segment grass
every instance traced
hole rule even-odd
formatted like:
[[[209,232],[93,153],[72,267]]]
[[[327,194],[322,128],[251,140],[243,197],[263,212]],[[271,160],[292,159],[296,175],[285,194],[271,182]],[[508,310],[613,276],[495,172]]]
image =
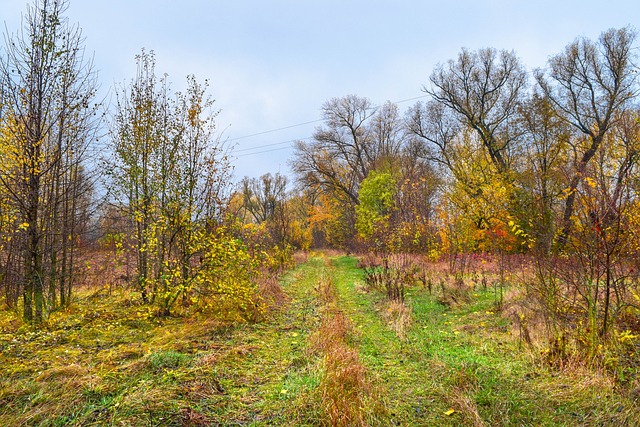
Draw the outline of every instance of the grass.
[[[206,318],[156,318],[148,307],[136,303],[127,291],[114,291],[111,295],[83,293],[69,309],[51,316],[45,329],[33,332],[19,325],[12,313],[2,312],[0,320],[0,426],[80,426],[97,425],[163,426],[299,424],[299,417],[313,418],[301,397],[317,387],[319,380],[306,353],[306,336],[318,325],[317,302],[312,292],[322,260],[313,260],[287,275],[283,282],[290,300],[270,315],[268,321],[256,324],[230,324]]]
[[[233,324],[207,317],[157,318],[149,307],[138,304],[129,292],[117,288],[110,293],[84,290],[67,310],[52,314],[45,328],[35,332],[21,325],[12,312],[0,311],[0,426],[138,426],[275,425],[292,426],[343,425],[468,426],[640,426],[637,395],[624,393],[608,374],[576,363],[559,369],[546,364],[520,341],[509,320],[494,310],[493,290],[471,292],[470,302],[449,306],[421,287],[408,287],[405,305],[389,304],[380,293],[366,291],[356,258],[317,255],[282,278],[283,296],[270,284],[279,304],[260,324]],[[339,417],[349,411],[351,418]]]
[[[403,340],[398,335],[385,312],[391,308],[380,295],[363,292],[361,272],[356,269],[357,260],[346,257],[334,259],[335,281],[343,309],[348,313],[359,332],[357,342],[366,367],[380,379],[386,398],[392,405],[391,421],[397,424],[423,426],[469,425],[505,426],[640,425],[640,416],[634,400],[623,395],[605,374],[580,366],[567,367],[563,372],[541,364],[512,333],[510,321],[494,311],[494,296],[491,290],[472,293],[472,302],[454,307],[445,306],[421,288],[409,288],[406,301],[412,310],[411,323]]]

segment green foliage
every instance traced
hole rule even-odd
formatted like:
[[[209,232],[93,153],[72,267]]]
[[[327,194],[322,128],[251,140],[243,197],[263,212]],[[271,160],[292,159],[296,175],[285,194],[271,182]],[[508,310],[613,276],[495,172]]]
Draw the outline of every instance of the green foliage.
[[[356,207],[356,227],[360,236],[364,238],[370,238],[375,235],[380,236],[388,226],[388,222],[394,207],[394,199],[397,189],[395,180],[390,172],[383,172],[371,171],[367,177],[361,184],[358,197],[359,203]]]

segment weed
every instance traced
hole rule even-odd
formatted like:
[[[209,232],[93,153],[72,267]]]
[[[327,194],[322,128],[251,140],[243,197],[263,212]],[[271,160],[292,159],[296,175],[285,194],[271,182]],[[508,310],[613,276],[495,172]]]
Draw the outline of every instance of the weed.
[[[384,319],[387,321],[391,328],[401,340],[406,340],[407,334],[412,322],[412,310],[407,304],[407,303],[395,301],[389,301],[383,306],[381,311]]]

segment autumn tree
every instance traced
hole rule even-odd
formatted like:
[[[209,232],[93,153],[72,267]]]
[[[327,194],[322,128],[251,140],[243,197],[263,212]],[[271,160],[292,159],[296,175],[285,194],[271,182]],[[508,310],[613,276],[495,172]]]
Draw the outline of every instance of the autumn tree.
[[[547,73],[539,71],[536,76],[539,87],[554,107],[556,114],[583,136],[571,140],[572,168],[567,189],[567,195],[564,205],[561,230],[558,241],[561,246],[565,245],[572,229],[571,218],[575,211],[576,191],[584,178],[588,166],[596,154],[619,117],[631,100],[635,98],[638,92],[636,67],[634,60],[633,44],[636,38],[635,32],[628,28],[606,30],[596,42],[586,38],[580,38],[569,44],[563,52],[549,59]]]
[[[299,184],[309,190],[326,194],[335,199],[344,212],[336,213],[346,221],[346,230],[351,230],[343,241],[352,238],[355,227],[355,207],[358,203],[358,193],[360,184],[368,175],[370,171],[382,166],[401,152],[406,143],[402,120],[396,105],[388,102],[379,107],[374,107],[368,99],[352,95],[331,99],[322,106],[324,125],[317,128],[310,142],[298,141],[296,145],[296,152],[291,164]]]
[[[136,59],[138,63],[137,74],[130,86],[118,94],[115,116],[112,121],[111,132],[115,159],[113,164],[108,166],[107,171],[113,174],[113,184],[111,188],[114,195],[126,209],[132,222],[136,253],[136,281],[143,300],[147,303],[151,276],[151,248],[153,236],[152,226],[157,213],[154,211],[160,191],[160,184],[163,178],[153,166],[153,162],[157,157],[164,138],[169,139],[165,132],[169,130],[168,108],[164,81],[159,83],[155,74],[155,57],[143,51]]]
[[[187,76],[187,92],[176,94],[173,109],[169,111],[170,130],[161,143],[159,169],[162,174],[159,205],[160,225],[157,231],[158,247],[158,260],[156,268],[155,279],[159,286],[155,293],[160,294],[160,307],[167,314],[176,300],[190,290],[198,273],[195,258],[200,255],[205,247],[201,241],[208,230],[221,222],[225,210],[231,170],[223,143],[216,132],[215,118],[218,112],[213,108],[214,100],[207,94],[208,82],[201,83],[193,76]]]
[[[287,177],[278,173],[274,175],[267,173],[258,178],[251,178],[245,177],[240,184],[243,200],[243,205],[244,209],[249,216],[248,220],[256,224],[263,224],[266,228],[270,235],[274,244],[284,245],[288,243],[288,228],[289,228],[286,202],[287,204]]]
[[[287,183],[287,177],[278,173],[274,175],[267,173],[258,178],[253,178],[245,177],[241,183],[244,207],[251,217],[251,220],[257,223],[261,223],[265,222],[274,216],[278,208],[286,199]]]
[[[211,233],[222,220],[231,169],[222,144],[215,131],[215,118],[217,111],[213,110],[213,100],[206,94],[207,84],[201,84],[192,76],[187,78],[187,92],[171,95],[166,78],[158,79],[155,70],[155,56],[143,50],[137,57],[138,67],[137,74],[131,83],[120,91],[111,127],[113,158],[107,161],[114,204],[126,212],[133,236],[132,249],[136,257],[136,286],[144,302],[157,303],[162,313],[167,314],[180,296],[185,296],[203,276],[194,260],[196,256],[203,257],[209,246],[217,244],[210,239]]]
[[[84,59],[83,38],[79,28],[68,23],[64,13],[69,5],[67,1],[38,0],[26,10],[21,31],[14,35],[5,34],[6,56],[0,62],[0,75],[5,111],[2,122],[4,130],[14,148],[11,168],[3,170],[0,181],[9,195],[16,213],[16,228],[21,236],[16,238],[22,266],[20,273],[23,283],[24,321],[31,323],[41,323],[46,313],[46,289],[50,308],[56,304],[55,293],[58,289],[61,304],[69,298],[73,282],[74,254],[77,248],[80,220],[78,216],[88,202],[90,190],[86,167],[82,164],[87,158],[87,148],[96,124],[94,118],[96,106],[92,103],[96,90],[96,77],[90,61]]]
[[[365,239],[373,239],[373,245],[379,249],[384,243],[388,244],[388,237],[390,230],[390,225],[389,221],[395,207],[395,198],[397,191],[397,184],[391,173],[387,172],[383,172],[371,171],[362,183],[359,192],[359,203],[356,207],[356,227],[360,236]]]
[[[524,209],[529,219],[531,237],[535,242],[535,247],[540,255],[550,255],[557,228],[557,220],[556,215],[564,193],[566,181],[563,171],[566,164],[570,139],[573,137],[573,133],[567,124],[555,112],[550,100],[542,94],[534,92],[530,98],[523,103],[521,111],[521,118],[525,135],[525,139],[523,156],[525,160],[520,170],[519,182],[524,192],[528,193],[528,204]]]

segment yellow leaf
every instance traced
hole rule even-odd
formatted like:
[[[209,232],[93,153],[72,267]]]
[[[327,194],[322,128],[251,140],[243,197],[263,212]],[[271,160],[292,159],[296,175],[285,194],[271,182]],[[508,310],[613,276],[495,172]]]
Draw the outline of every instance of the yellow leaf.
[[[454,409],[450,409],[444,412],[444,414],[448,416],[453,415],[451,414],[455,413],[455,410]]]

